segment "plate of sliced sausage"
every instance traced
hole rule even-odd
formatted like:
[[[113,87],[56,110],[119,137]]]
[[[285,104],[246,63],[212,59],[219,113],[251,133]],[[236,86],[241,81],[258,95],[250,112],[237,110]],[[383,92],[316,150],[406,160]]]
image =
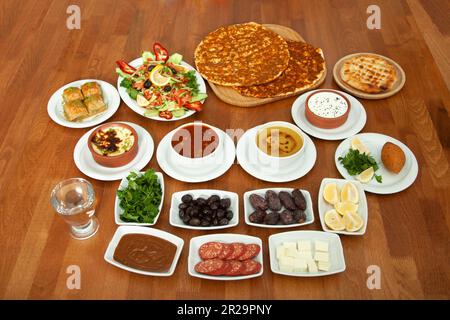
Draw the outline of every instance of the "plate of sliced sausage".
[[[188,271],[191,276],[196,277],[213,280],[241,280],[261,276],[263,272],[262,242],[260,238],[246,235],[236,234],[213,234],[191,238],[190,245],[188,263]]]

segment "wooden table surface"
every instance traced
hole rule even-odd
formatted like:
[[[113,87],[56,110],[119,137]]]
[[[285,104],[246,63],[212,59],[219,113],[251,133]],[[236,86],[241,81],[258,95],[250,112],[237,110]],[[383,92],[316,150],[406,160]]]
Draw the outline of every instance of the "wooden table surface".
[[[448,1],[417,0],[397,1],[205,1],[75,1],[81,8],[81,30],[66,29],[66,9],[74,1],[19,1],[5,0],[0,3],[0,54],[2,65],[0,72],[0,174],[0,298],[37,299],[178,299],[303,299],[450,298],[449,242],[450,208],[450,123],[449,64],[449,45]],[[406,72],[406,85],[400,93],[388,99],[377,101],[361,100],[369,117],[363,131],[387,134],[407,144],[419,162],[419,176],[408,190],[391,195],[368,194],[369,218],[367,233],[361,237],[341,236],[347,267],[345,272],[334,276],[315,278],[293,278],[273,274],[270,270],[267,243],[268,236],[279,231],[246,226],[242,216],[238,227],[225,231],[262,237],[265,273],[262,277],[249,280],[225,282],[202,280],[188,276],[187,265],[189,239],[209,232],[179,229],[169,225],[168,212],[171,193],[196,188],[211,188],[235,191],[241,196],[249,189],[284,186],[304,188],[310,191],[314,202],[315,223],[299,230],[321,230],[316,204],[320,181],[326,177],[340,177],[334,163],[334,153],[339,142],[313,139],[318,151],[317,162],[310,173],[295,182],[276,184],[264,182],[249,176],[237,163],[224,175],[210,182],[190,184],[177,181],[165,175],[166,191],[164,209],[155,227],[183,237],[185,245],[174,275],[168,278],[146,277],[129,273],[107,264],[102,256],[117,227],[113,219],[114,198],[119,182],[105,182],[92,180],[99,203],[96,214],[100,222],[99,232],[86,242],[73,240],[64,221],[56,216],[49,202],[50,191],[56,183],[66,178],[84,176],[73,163],[73,149],[77,141],[88,129],[70,129],[54,124],[47,115],[47,102],[52,93],[64,84],[78,79],[95,78],[116,84],[115,63],[117,59],[132,60],[156,41],[162,42],[170,51],[183,53],[187,62],[193,63],[193,50],[204,35],[220,26],[247,21],[282,24],[295,29],[310,43],[323,49],[329,67],[327,78],[322,88],[337,88],[332,78],[332,67],[339,58],[352,52],[375,52],[388,56],[398,62]],[[209,97],[202,112],[178,122],[164,123],[149,120],[136,114],[123,103],[111,120],[131,121],[147,128],[157,145],[167,132],[186,122],[201,120],[223,129],[238,128],[247,129],[271,120],[292,121],[290,112],[294,97],[256,108],[238,108],[221,102],[208,87]],[[381,30],[370,30],[366,27],[367,7],[373,3],[381,7]],[[81,290],[68,290],[66,268],[77,264],[81,269]],[[378,265],[381,270],[381,290],[369,290],[366,284],[369,265]],[[160,170],[154,155],[148,166]]]

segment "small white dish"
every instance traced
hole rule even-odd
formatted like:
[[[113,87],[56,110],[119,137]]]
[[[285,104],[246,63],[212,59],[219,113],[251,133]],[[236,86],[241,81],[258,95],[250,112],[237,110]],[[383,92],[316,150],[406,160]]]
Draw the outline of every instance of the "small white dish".
[[[116,231],[106,250],[104,257],[105,261],[117,267],[127,271],[143,275],[152,276],[157,276],[164,277],[171,276],[174,272],[180,256],[184,244],[184,240],[174,235],[164,231],[152,228],[143,227],[139,226],[119,226]],[[142,234],[154,236],[168,241],[172,243],[177,246],[177,249],[171,266],[168,272],[163,273],[155,272],[151,272],[135,269],[122,264],[114,260],[114,253],[117,246],[120,240],[125,234]]]
[[[147,110],[147,109],[138,105],[136,101],[131,98],[127,93],[125,88],[120,86],[120,84],[123,79],[120,75],[117,81],[117,86],[120,96],[126,105],[135,112],[145,117],[153,120],[162,121],[175,121],[183,119],[188,117],[197,112],[190,110],[186,111],[185,115],[178,117],[174,117],[170,119],[165,119],[158,116],[150,117],[145,116],[144,114]],[[181,65],[191,70],[195,70],[196,79],[199,86],[199,93],[206,93],[206,85],[203,79],[196,69],[190,65],[183,61]],[[137,58],[129,63],[130,66],[137,68],[143,64],[142,58]]]
[[[228,234],[213,234],[195,237],[190,240],[188,263],[188,271],[191,276],[211,280],[224,280],[222,281],[241,280],[258,277],[262,275],[264,270],[263,259],[263,253],[262,240],[257,237],[247,235],[235,234],[230,233]],[[199,256],[198,251],[201,245],[210,241],[214,241],[228,243],[238,242],[246,244],[255,244],[259,245],[261,249],[259,254],[253,259],[261,264],[261,270],[257,274],[238,276],[213,276],[199,273],[195,271],[194,266],[202,260]]]
[[[244,201],[244,209],[245,223],[249,225],[264,228],[289,228],[302,226],[314,223],[314,216],[312,200],[310,194],[307,190],[300,189],[306,200],[307,206],[305,212],[307,218],[305,222],[286,225],[271,225],[254,223],[249,220],[249,215],[256,210],[251,206],[249,199],[251,194],[257,194],[265,198],[265,191],[272,190],[278,193],[281,191],[293,192],[294,188],[267,188],[263,189],[252,190],[245,192],[243,197]],[[281,211],[285,209],[283,207]],[[266,212],[270,212],[270,208],[269,210]]]
[[[215,230],[229,228],[233,227],[238,225],[239,221],[239,197],[237,193],[222,190],[202,189],[198,189],[196,190],[188,190],[184,191],[176,192],[172,194],[170,213],[169,219],[170,225],[181,228],[197,230]],[[184,224],[179,215],[179,211],[178,206],[182,203],[181,198],[187,194],[191,195],[195,199],[200,197],[207,198],[213,195],[217,195],[222,198],[229,198],[231,201],[230,209],[228,209],[233,211],[233,218],[230,220],[228,225],[203,227],[199,226],[192,226]]]
[[[53,93],[48,102],[47,109],[49,115],[52,120],[59,125],[71,128],[85,128],[97,125],[105,121],[114,115],[114,113],[118,110],[120,103],[120,96],[116,89],[109,83],[101,80],[93,79],[82,79],[84,80],[79,80],[66,84]],[[93,81],[97,82],[101,86],[104,101],[107,106],[107,110],[78,122],[67,121],[64,115],[62,94],[65,89],[69,87],[76,87],[80,88],[84,83]]]
[[[125,122],[121,122],[131,126],[135,129],[138,135],[139,150],[135,158],[131,162],[124,166],[115,168],[104,167],[95,162],[88,148],[88,139],[90,135],[97,127],[90,130],[81,137],[74,148],[74,160],[75,164],[80,171],[91,178],[104,181],[110,181],[119,180],[127,176],[130,171],[139,171],[145,167],[151,159],[154,151],[154,143],[150,134],[142,127],[136,124]]]
[[[233,164],[236,156],[236,152],[233,140],[223,131],[217,128],[215,128],[223,138],[222,140],[223,146],[215,156],[215,160],[213,163],[197,168],[193,168],[188,166],[184,166],[183,163],[174,163],[171,155],[172,147],[170,139],[177,128],[166,135],[160,142],[157,149],[157,160],[160,167],[166,174],[175,179],[180,181],[194,183],[209,181],[223,175]]]
[[[287,182],[299,179],[308,173],[313,167],[316,161],[317,153],[314,143],[306,134],[303,135],[304,141],[303,150],[297,161],[292,162],[289,166],[277,166],[275,161],[270,164],[261,164],[256,153],[252,152],[251,144],[256,144],[254,137],[261,126],[258,126],[249,130],[242,135],[237,144],[236,152],[238,161],[242,168],[249,174],[258,179],[269,182]]]
[[[334,233],[348,235],[364,235],[366,231],[368,222],[368,208],[367,199],[362,184],[357,181],[350,181],[343,179],[324,178],[321,183],[319,192],[318,197],[318,208],[321,225],[324,231]],[[349,182],[355,185],[358,191],[359,195],[358,209],[357,211],[363,220],[364,224],[359,231],[351,232],[345,230],[341,231],[336,231],[329,228],[325,223],[324,219],[325,213],[329,210],[334,209],[334,206],[325,201],[323,197],[323,193],[325,185],[332,182],[336,183],[338,189],[338,193],[340,196],[340,191],[345,183]]]
[[[365,191],[378,194],[392,194],[402,191],[410,186],[415,180],[418,174],[418,163],[412,151],[404,144],[398,140],[383,134],[373,133],[362,133],[348,138],[340,143],[335,152],[335,163],[339,172],[346,180],[356,181],[356,176],[351,176],[337,158],[344,157],[349,151],[352,139],[356,137],[370,150],[370,154],[377,161],[379,168],[375,173],[382,176],[382,183],[378,183],[374,178],[369,182],[362,185]],[[406,160],[404,166],[401,171],[397,174],[392,173],[385,168],[381,160],[381,151],[383,146],[387,141],[395,144],[401,148],[405,154]]]
[[[336,234],[319,231],[291,231],[289,232],[278,233],[270,236],[268,241],[269,245],[270,266],[273,273],[289,276],[300,277],[314,277],[331,275],[345,271],[346,267],[342,244],[338,235]],[[293,273],[280,271],[276,254],[276,247],[284,242],[295,242],[299,240],[304,240],[315,241],[319,240],[328,242],[329,247],[330,265],[330,271],[319,271],[315,273],[306,272],[300,273]]]
[[[124,210],[120,207],[120,201],[116,192],[115,201],[115,211],[114,209],[115,223],[118,225],[124,225],[147,226],[151,226],[156,224],[162,210],[164,199],[164,181],[163,174],[159,172],[155,172],[156,175],[161,186],[162,193],[161,198],[161,202],[158,208],[158,213],[154,219],[153,223],[147,223],[127,222],[123,221],[120,217]],[[125,189],[128,185],[127,175],[121,181],[120,186],[119,184],[118,190]],[[137,174],[141,175],[146,172],[140,172]]]
[[[349,101],[351,105],[350,111],[346,122],[340,127],[332,129],[325,129],[314,126],[306,119],[305,112],[305,102],[308,96],[318,90],[314,90],[305,93],[298,97],[294,102],[292,106],[291,113],[293,120],[297,126],[308,134],[314,137],[325,140],[340,140],[345,139],[354,135],[361,131],[365,125],[367,118],[366,112],[362,104],[354,97],[344,92],[335,90],[333,90],[345,96]]]

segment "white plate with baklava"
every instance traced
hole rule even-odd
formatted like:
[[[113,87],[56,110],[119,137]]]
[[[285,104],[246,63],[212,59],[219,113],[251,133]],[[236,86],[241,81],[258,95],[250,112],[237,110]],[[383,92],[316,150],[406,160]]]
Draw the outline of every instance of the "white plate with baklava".
[[[92,79],[85,79],[72,82],[63,86],[54,93],[49,100],[47,110],[50,118],[58,124],[66,127],[75,128],[85,128],[97,125],[109,119],[117,110],[120,104],[120,96],[115,87],[105,81]]]

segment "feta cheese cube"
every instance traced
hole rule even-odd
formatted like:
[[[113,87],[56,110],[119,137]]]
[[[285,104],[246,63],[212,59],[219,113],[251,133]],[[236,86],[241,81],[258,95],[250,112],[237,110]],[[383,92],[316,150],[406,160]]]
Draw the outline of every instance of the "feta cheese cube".
[[[307,264],[306,259],[300,258],[296,258],[294,261],[294,272],[299,273],[307,272]]]
[[[314,273],[318,272],[318,270],[317,266],[315,262],[312,258],[306,260],[307,262],[308,270],[310,273]]]
[[[293,272],[294,266],[294,258],[290,257],[282,257],[282,258],[278,260],[280,269],[280,271],[285,272]]]
[[[330,267],[330,263],[329,261],[327,262],[323,261],[319,261],[318,264],[318,269],[321,271],[329,271]]]
[[[328,242],[324,241],[315,241],[315,251],[329,252],[328,251]]]
[[[280,245],[278,247],[277,245],[276,251],[276,255],[277,259],[279,259],[285,256],[286,256],[286,248],[284,246]]]
[[[308,259],[312,259],[312,252],[310,251],[301,251],[298,253],[298,257],[301,258]]]
[[[314,260],[318,261],[327,262],[329,261],[329,254],[328,252],[324,252],[316,251],[314,256]]]
[[[294,242],[283,242],[283,246],[287,249],[290,248],[294,248],[295,250],[296,246],[296,243]]]
[[[299,253],[296,248],[288,248],[286,249],[285,250],[286,256],[296,258],[298,257]]]
[[[305,251],[311,251],[311,242],[306,240],[299,240],[297,243],[297,248],[300,252]]]

